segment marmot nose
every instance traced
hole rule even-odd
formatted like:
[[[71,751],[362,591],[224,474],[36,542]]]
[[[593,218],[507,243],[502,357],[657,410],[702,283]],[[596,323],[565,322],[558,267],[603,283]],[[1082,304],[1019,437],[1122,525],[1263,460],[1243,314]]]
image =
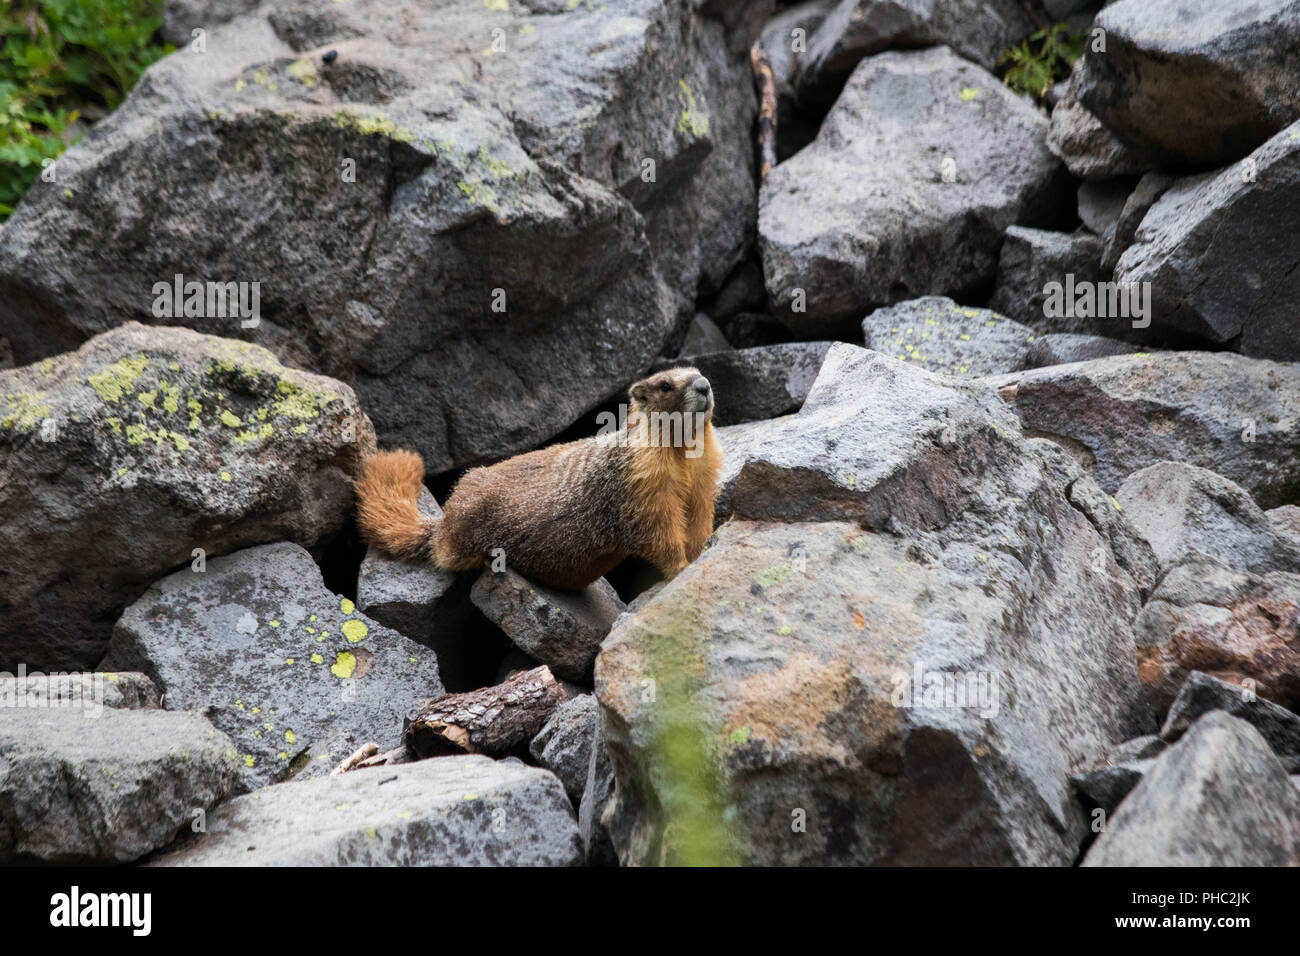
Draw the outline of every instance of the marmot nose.
[[[703,376],[698,376],[691,384],[691,388],[703,395],[708,395],[711,389],[709,380]]]

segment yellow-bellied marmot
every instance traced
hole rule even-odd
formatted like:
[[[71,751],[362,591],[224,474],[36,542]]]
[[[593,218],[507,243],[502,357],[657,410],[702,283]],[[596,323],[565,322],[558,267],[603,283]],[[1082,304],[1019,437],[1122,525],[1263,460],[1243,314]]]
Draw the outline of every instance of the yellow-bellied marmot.
[[[423,477],[423,462],[411,451],[384,451],[366,460],[356,486],[359,522],[364,539],[396,557],[431,560],[448,571],[463,571],[485,566],[501,548],[507,564],[531,580],[566,589],[582,589],[630,555],[645,558],[670,577],[698,556],[712,531],[716,486],[722,458],[711,423],[714,400],[709,382],[694,367],[664,370],[631,386],[625,425],[590,438],[525,453],[491,466],[471,469],[460,480],[446,502],[444,519],[432,522],[419,514],[416,504]]]

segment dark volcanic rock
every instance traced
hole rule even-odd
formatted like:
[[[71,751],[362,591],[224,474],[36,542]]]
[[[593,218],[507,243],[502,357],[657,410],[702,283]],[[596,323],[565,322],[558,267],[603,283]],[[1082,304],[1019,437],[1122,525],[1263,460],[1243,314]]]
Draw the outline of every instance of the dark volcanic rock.
[[[23,478],[0,481],[0,660],[0,669],[13,670],[20,661],[35,669],[92,669],[104,654],[116,615],[157,577],[210,556],[269,541],[288,540],[310,546],[340,528],[352,504],[351,475],[359,458],[374,448],[373,431],[352,390],[339,382],[285,367],[262,347],[173,328],[148,328],[131,322],[68,354],[0,374],[0,474]]]
[[[271,0],[208,31],[203,55],[182,50],[150,68],[123,105],[59,160],[57,188],[34,188],[6,226],[0,250],[0,328],[24,363],[60,351],[129,318],[154,323],[155,282],[260,282],[260,323],[208,313],[164,320],[257,341],[292,363],[336,376],[355,386],[386,444],[415,447],[434,473],[515,453],[552,436],[630,381],[692,312],[694,295],[718,288],[752,243],[756,195],[751,130],[756,104],[742,36],[726,28],[740,7],[692,0],[625,0],[596,4],[357,0],[323,7],[315,0]],[[740,29],[762,5],[746,4]]]
[[[584,683],[590,679],[592,665],[601,644],[624,606],[612,587],[602,577],[577,594],[539,585],[508,568],[500,573],[488,568],[482,572],[472,590],[472,600],[488,618],[499,626],[521,650],[549,666],[556,677]]]
[[[1233,348],[1248,355],[1287,361],[1300,360],[1296,305],[1300,298],[1300,256],[1293,227],[1300,212],[1300,120],[1273,137],[1244,160],[1219,172],[1182,180],[1169,187],[1142,218],[1134,239],[1115,265],[1115,280],[1126,283],[1151,283],[1152,326]]]
[[[1300,866],[1300,794],[1259,733],[1249,724],[1217,711],[1200,719],[1180,742],[1162,754],[1111,819],[1082,862],[1086,866]]]
[[[1129,0],[1111,5],[1099,14],[1093,26],[1105,31],[1105,52],[1085,51],[1078,83],[1078,99],[1121,139],[1145,148],[1169,164],[1215,166],[1238,159],[1300,116],[1300,88],[1295,79],[1300,70],[1300,4],[1293,0]]]
[[[1064,182],[1059,164],[1043,144],[1047,123],[1028,101],[1013,94],[997,78],[942,47],[913,52],[889,52],[870,57],[858,66],[812,144],[775,168],[761,187],[758,233],[772,312],[800,334],[816,333],[840,320],[857,319],[875,307],[925,295],[953,294],[995,276],[999,237],[1009,225],[1046,219],[1060,204]]]
[[[1300,444],[1293,433],[1300,414],[1300,366],[1252,359],[1226,353],[1164,352],[1111,357],[993,377],[987,380],[1019,414],[1026,432],[1058,441],[1095,476],[1100,487],[1113,494],[1129,474],[1161,461],[1181,461],[1215,471],[1246,489],[1264,509],[1300,498]]]
[[[245,768],[244,790],[298,776],[324,775],[369,740],[391,747],[400,739],[404,719],[416,701],[443,693],[434,652],[356,612],[353,602],[327,591],[308,552],[288,543],[250,549],[209,561],[203,574],[186,569],[159,581],[126,610],[115,628],[109,659],[114,666],[140,669],[158,682],[168,708],[200,710],[233,739]]]
[[[441,757],[397,766],[359,770],[315,780],[288,783],[228,801],[208,817],[207,832],[150,861],[153,866],[569,866],[581,862],[581,851],[573,811],[558,779],[550,773],[515,760],[494,761],[479,755]]]
[[[230,740],[199,714],[143,709],[107,709],[97,712],[75,709],[40,707],[4,707],[0,715],[0,863],[127,863],[167,844],[183,828],[232,791],[240,772],[240,763]]]

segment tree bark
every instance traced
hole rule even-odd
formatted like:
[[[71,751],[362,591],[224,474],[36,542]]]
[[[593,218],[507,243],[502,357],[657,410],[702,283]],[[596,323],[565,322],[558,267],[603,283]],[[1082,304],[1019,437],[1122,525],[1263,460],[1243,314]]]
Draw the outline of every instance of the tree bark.
[[[417,759],[466,753],[505,754],[536,736],[556,708],[568,695],[546,665],[517,674],[501,684],[464,693],[447,694],[418,705],[416,718],[408,725],[403,738],[406,746]]]

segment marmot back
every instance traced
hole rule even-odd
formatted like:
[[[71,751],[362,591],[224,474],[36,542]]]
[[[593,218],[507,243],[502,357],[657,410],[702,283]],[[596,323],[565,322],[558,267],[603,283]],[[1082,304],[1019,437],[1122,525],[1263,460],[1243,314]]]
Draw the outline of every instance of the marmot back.
[[[368,459],[357,483],[358,519],[365,539],[394,556],[435,561],[442,569],[461,571],[482,567],[502,552],[509,566],[537,582],[567,589],[582,589],[629,556],[645,557],[670,577],[697,557],[712,531],[714,499],[721,457],[712,426],[713,395],[707,380],[694,369],[668,369],[631,386],[627,427],[606,434],[515,456],[496,465],[468,470],[447,498],[442,521],[428,521],[416,509],[424,468],[415,452],[383,452]]]

